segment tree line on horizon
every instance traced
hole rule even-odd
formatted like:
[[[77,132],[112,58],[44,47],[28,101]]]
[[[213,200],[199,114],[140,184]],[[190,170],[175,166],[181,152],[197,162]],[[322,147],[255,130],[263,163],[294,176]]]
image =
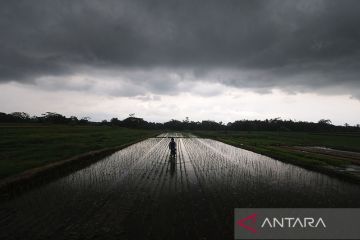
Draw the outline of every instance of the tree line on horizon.
[[[52,112],[47,112],[38,116],[31,116],[27,113],[23,112],[14,112],[9,114],[0,112],[0,123],[32,123],[55,124],[84,125],[96,125],[115,126],[131,128],[153,129],[190,130],[219,130],[258,131],[331,131],[360,132],[360,124],[353,126],[346,124],[343,126],[333,125],[330,119],[322,119],[317,122],[312,122],[288,120],[284,120],[280,118],[261,120],[237,120],[233,122],[228,122],[227,124],[210,120],[196,121],[190,121],[188,117],[185,120],[181,121],[173,119],[167,122],[162,123],[150,122],[146,121],[142,118],[135,117],[133,113],[123,120],[119,120],[118,118],[112,118],[110,121],[106,120],[99,122],[90,121],[90,117],[84,117],[80,119],[75,116],[67,117],[58,113]]]

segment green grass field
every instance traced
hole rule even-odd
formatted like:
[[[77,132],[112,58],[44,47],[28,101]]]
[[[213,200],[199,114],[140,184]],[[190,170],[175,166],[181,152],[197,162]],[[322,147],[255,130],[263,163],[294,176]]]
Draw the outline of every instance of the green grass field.
[[[338,149],[342,150],[355,151],[360,152],[360,133],[315,133],[293,132],[251,132],[229,131],[199,131],[194,134],[203,136],[212,137],[218,137],[231,139],[237,141],[241,141],[243,144],[255,146],[257,145],[268,146],[285,145],[292,146],[290,145],[315,146],[324,146]]]
[[[23,124],[0,124],[0,178],[2,178],[19,173],[25,170],[52,162],[65,159],[70,157],[90,151],[104,148],[117,146],[135,141],[142,138],[152,136],[157,133],[154,131],[129,129],[116,127],[98,126],[81,126],[59,125]]]
[[[273,158],[305,167],[309,169],[318,170],[326,168],[327,172],[329,167],[340,168],[352,164],[358,164],[360,163],[359,159],[354,158],[350,158],[346,156],[309,152],[305,152],[296,150],[295,147],[300,146],[310,146],[325,147],[340,150],[356,152],[360,152],[360,133],[313,133],[291,132],[251,132],[229,131],[195,131],[194,134],[200,137],[210,138],[221,141],[228,144],[256,152]]]

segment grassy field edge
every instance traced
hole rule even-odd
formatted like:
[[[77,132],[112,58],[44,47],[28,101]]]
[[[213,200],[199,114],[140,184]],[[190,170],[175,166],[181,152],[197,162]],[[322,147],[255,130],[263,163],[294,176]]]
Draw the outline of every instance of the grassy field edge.
[[[21,173],[27,170],[72,157],[81,154],[110,147],[114,147],[131,142],[135,140],[156,135],[159,131],[154,131],[142,129],[131,129],[118,127],[104,126],[61,125],[53,124],[14,124],[10,125],[0,124],[0,161],[0,179]]]
[[[86,167],[120,150],[147,139],[153,137],[154,137],[158,134],[154,132],[154,134],[141,138],[135,140],[118,146],[105,148],[91,151],[74,156],[69,158],[49,163],[41,166],[29,169],[23,172],[0,179],[0,190],[1,198],[7,198],[13,195],[23,191],[47,182],[50,180],[53,180],[82,168]]]

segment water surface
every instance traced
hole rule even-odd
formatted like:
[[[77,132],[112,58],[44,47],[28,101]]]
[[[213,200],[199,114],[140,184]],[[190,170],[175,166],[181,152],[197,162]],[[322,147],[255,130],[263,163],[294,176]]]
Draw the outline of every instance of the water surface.
[[[39,239],[43,238],[60,239],[184,239],[216,239],[233,238],[233,209],[237,207],[360,207],[360,186],[272,159],[255,153],[212,140],[195,138],[181,138],[181,134],[168,133],[136,144],[115,153],[88,167],[21,195],[11,201],[0,203],[0,239]],[[175,160],[170,160],[168,147],[169,137],[177,136],[178,154]]]

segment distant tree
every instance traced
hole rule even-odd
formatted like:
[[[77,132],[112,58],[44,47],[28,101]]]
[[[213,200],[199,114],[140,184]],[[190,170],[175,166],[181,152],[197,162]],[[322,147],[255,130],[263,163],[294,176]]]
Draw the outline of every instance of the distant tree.
[[[281,121],[281,118],[280,117],[276,117],[278,118],[270,119],[270,122],[276,122]]]
[[[122,126],[132,128],[145,128],[149,127],[150,124],[146,121],[141,118],[133,117],[129,117],[125,119],[121,122],[121,124]]]
[[[163,123],[165,129],[183,130],[182,129],[184,128],[184,124],[180,121],[173,119],[169,121],[164,123],[164,125]]]
[[[222,129],[222,125],[214,121],[210,120],[206,120],[201,122],[201,128],[205,130],[218,130]]]
[[[114,125],[120,125],[121,121],[117,118],[112,118],[110,121],[111,124]]]
[[[28,113],[22,112],[15,112],[11,113],[11,115],[12,116],[16,119],[20,120],[21,121],[28,120],[30,119],[30,115]]]
[[[78,123],[79,121],[77,117],[75,116],[71,116],[69,119],[71,123]]]
[[[81,118],[79,122],[80,124],[84,124],[89,123],[89,121],[91,118],[87,116],[82,118]]]
[[[67,118],[64,116],[58,113],[54,112],[47,112],[43,114],[42,114],[41,118],[43,122],[52,123],[65,123],[69,122]]]
[[[0,122],[15,122],[16,119],[12,116],[12,115],[1,112],[0,113]]]
[[[109,125],[109,121],[105,119],[101,121],[100,125]]]
[[[317,122],[320,124],[324,124],[328,125],[332,124],[331,120],[329,119],[322,119]]]

